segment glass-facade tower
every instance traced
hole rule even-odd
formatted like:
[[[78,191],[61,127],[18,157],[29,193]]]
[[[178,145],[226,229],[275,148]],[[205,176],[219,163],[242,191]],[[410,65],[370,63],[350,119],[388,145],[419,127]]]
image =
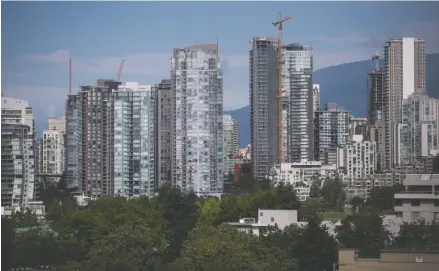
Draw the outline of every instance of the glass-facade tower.
[[[313,151],[313,122],[314,112],[313,85],[312,81],[313,65],[313,53],[311,47],[298,44],[292,44],[284,46],[283,53],[284,61],[282,74],[283,82],[283,89],[284,95],[288,97],[288,102],[286,106],[284,104],[284,110],[287,110],[287,126],[282,128],[287,130],[287,143],[287,152],[288,162],[299,162],[303,160],[313,160],[314,156]]]
[[[173,145],[172,170],[172,185],[186,191],[192,191],[198,194],[213,194],[222,193],[223,189],[223,137],[222,133],[223,111],[223,100],[222,77],[217,44],[203,44],[186,47],[182,49],[175,49],[172,60],[172,94],[173,112],[171,139]]]
[[[155,90],[149,85],[139,85],[136,83],[126,83],[125,85],[119,86],[118,90],[113,92],[114,136],[114,195],[127,197],[148,196],[154,196],[155,186]]]

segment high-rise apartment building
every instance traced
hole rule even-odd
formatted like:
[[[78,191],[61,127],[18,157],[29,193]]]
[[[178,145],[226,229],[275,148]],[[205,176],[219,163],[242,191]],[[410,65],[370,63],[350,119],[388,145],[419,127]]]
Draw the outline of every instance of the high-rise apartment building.
[[[34,198],[35,180],[35,157],[34,122],[33,111],[27,101],[11,98],[1,97],[2,101],[1,124],[1,158],[2,156],[1,167],[2,170],[1,177],[2,188],[1,193],[1,205],[11,207],[27,207],[28,202]]]
[[[78,179],[81,184],[81,191],[86,196],[92,197],[109,196],[113,195],[114,190],[113,186],[114,166],[113,147],[114,143],[113,132],[114,118],[113,105],[113,91],[115,91],[120,83],[112,80],[104,80],[100,79],[96,85],[82,86],[77,95],[79,96],[77,123],[78,131],[77,129],[78,173]]]
[[[155,86],[157,92],[156,109],[157,115],[156,119],[157,147],[156,163],[157,181],[157,185],[160,186],[164,184],[171,184],[171,169],[172,147],[171,143],[172,121],[172,96],[171,79],[165,79]]]
[[[347,187],[346,189],[348,198],[351,198],[360,194],[364,191],[364,184],[361,180],[369,177],[373,175],[376,170],[375,166],[376,164],[376,142],[364,141],[363,135],[354,135],[351,141],[344,147],[343,152],[343,163],[346,170],[345,178],[347,182]]]
[[[149,85],[140,85],[134,82],[128,82],[124,85],[112,80],[100,80],[95,85],[83,86],[77,94],[68,96],[66,108],[66,166],[65,175],[69,188],[77,187],[77,192],[89,197],[112,196],[116,195],[126,197],[151,196],[155,194],[156,180],[156,168],[155,164],[157,151],[156,128],[156,95],[155,88]]]
[[[185,47],[181,49],[175,49],[171,63],[172,87],[172,101],[173,105],[171,138],[172,144],[172,179],[173,185],[185,191],[192,191],[198,194],[215,194],[222,193],[223,189],[223,98],[222,73],[220,67],[220,61],[217,44],[204,44]]]
[[[402,102],[402,123],[397,126],[395,148],[397,164],[412,164],[421,156],[428,156],[432,150],[437,150],[439,146],[439,136],[438,132],[439,124],[439,117],[438,113],[439,109],[439,99],[429,97],[426,92],[417,92],[412,94]]]
[[[79,149],[78,144],[80,144],[78,133],[82,127],[78,127],[79,119],[79,110],[81,101],[80,96],[75,94],[76,95],[68,95],[66,103],[66,124],[65,147],[65,177],[68,188],[72,189],[76,189],[75,193],[82,193],[82,181],[80,181],[78,168],[79,164]]]
[[[127,82],[112,93],[113,119],[113,131],[109,130],[109,135],[113,137],[107,142],[113,142],[114,146],[112,158],[114,159],[111,163],[114,167],[112,188],[114,189],[110,193],[116,196],[132,197],[145,196],[149,197],[154,196],[155,188],[156,136],[155,123],[156,111],[156,93],[154,88],[149,85],[140,85],[135,82]]]
[[[325,160],[328,160],[328,154],[337,152],[337,148],[343,148],[346,144],[350,142],[350,138],[349,123],[350,125],[349,117],[350,113],[342,107],[334,103],[327,103],[325,109],[315,112],[314,125],[314,147],[315,151],[314,158],[317,161],[321,161],[325,163]]]
[[[384,116],[383,116],[385,131],[385,138],[386,142],[385,147],[385,167],[390,168],[397,164],[397,154],[395,140],[395,134],[398,124],[402,123],[402,101],[415,92],[426,92],[426,44],[424,40],[402,37],[404,38],[392,39],[387,42],[384,48],[384,61],[385,65],[384,70],[384,85],[385,95],[389,96],[388,108],[383,109]]]
[[[274,164],[277,163],[279,146],[278,138],[279,134],[279,119],[278,112],[279,108],[278,97],[278,60],[277,39],[270,37],[254,37],[252,40],[252,47],[249,53],[249,64],[250,80],[249,84],[251,140],[251,153],[253,176],[258,180],[264,178],[268,178],[269,171]]]
[[[368,74],[368,101],[367,106],[368,120],[370,125],[375,125],[379,121],[383,121],[384,110],[389,107],[387,105],[389,101],[389,97],[384,90],[384,72],[381,68]]]
[[[320,109],[320,84],[313,84],[313,112],[319,111]]]
[[[299,162],[305,160],[313,160],[314,156],[313,150],[314,126],[313,120],[314,118],[314,108],[316,102],[313,97],[314,90],[312,81],[313,67],[313,53],[311,47],[298,44],[292,44],[284,46],[283,55],[284,61],[282,75],[285,94],[288,98],[288,104],[287,108],[288,112],[287,131],[288,162]]]
[[[40,143],[39,150],[39,168],[38,170],[39,174],[52,175],[61,175],[64,173],[65,165],[65,143],[66,123],[66,119],[64,116],[59,119],[53,118],[48,119],[48,130],[43,131],[43,136]],[[55,181],[59,181],[59,177],[55,177],[51,178],[46,178],[46,180]]]
[[[239,145],[238,142],[238,126],[237,121],[233,119],[231,115],[225,114],[223,117],[223,136],[224,140],[223,145],[223,162],[224,164],[223,169],[224,175],[229,175],[229,160],[236,157],[238,154]]]

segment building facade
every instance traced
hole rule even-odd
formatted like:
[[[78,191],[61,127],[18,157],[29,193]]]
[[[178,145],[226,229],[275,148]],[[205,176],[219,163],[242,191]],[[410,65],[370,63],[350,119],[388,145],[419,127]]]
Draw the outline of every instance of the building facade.
[[[80,96],[78,95],[68,95],[66,103],[66,124],[65,147],[65,177],[68,188],[76,190],[75,193],[82,193],[82,183],[79,178],[79,173],[78,169],[79,163],[79,149],[78,144],[80,143],[78,133],[80,131],[78,125],[79,120]]]
[[[156,176],[155,175],[156,149],[155,145],[156,141],[155,119],[156,115],[156,93],[154,88],[149,85],[140,85],[135,82],[129,82],[119,86],[117,91],[114,91],[112,95],[113,105],[113,121],[114,132],[112,132],[114,145],[113,155],[114,159],[113,163],[114,171],[113,187],[114,191],[111,193],[115,196],[134,197],[145,196],[150,197],[154,196]]]
[[[435,174],[407,174],[403,182],[405,190],[395,194],[394,197],[395,198],[394,209],[396,216],[406,222],[415,222],[421,219],[425,220],[425,222],[439,221],[439,175]]]
[[[384,87],[385,95],[389,96],[388,108],[383,108],[384,116],[383,116],[385,131],[385,138],[386,142],[385,147],[385,167],[390,168],[397,164],[397,145],[395,141],[396,137],[397,125],[402,123],[402,109],[403,99],[407,99],[410,95],[416,92],[426,92],[426,44],[424,40],[413,38],[402,37],[397,39],[392,39],[387,42],[384,48],[384,61],[385,65],[384,70]]]
[[[320,85],[318,84],[313,84],[313,112],[319,111],[321,106],[320,105]]]
[[[326,157],[328,157],[328,152],[332,152],[338,148],[343,148],[350,140],[350,132],[349,127],[350,125],[349,112],[342,107],[334,103],[328,103],[325,107],[325,109],[315,112],[314,123],[314,151],[315,149],[314,158],[317,161],[325,161]]]
[[[288,158],[287,162],[299,162],[303,160],[313,160],[314,156],[313,148],[314,140],[314,126],[313,122],[314,116],[314,105],[312,76],[313,72],[313,55],[312,48],[308,46],[304,46],[300,44],[291,44],[284,46],[283,55],[284,61],[282,75],[285,94],[288,98],[287,131],[287,154]]]
[[[34,138],[29,125],[19,124],[1,124],[1,179],[2,185],[1,194],[1,206],[10,207],[27,207],[29,202],[34,198],[35,176]]]
[[[303,162],[287,163],[282,163],[273,167],[270,172],[270,179],[273,185],[286,184],[292,185],[294,188],[297,196],[299,200],[304,201],[308,199],[310,195],[310,189],[313,182],[322,181],[327,177],[335,177],[339,172],[336,165],[324,165],[319,161],[301,161]]]
[[[339,249],[338,262],[333,267],[340,271],[365,271],[374,270],[378,271],[382,270],[414,271],[412,270],[434,271],[439,269],[439,251],[423,250],[405,249],[393,250],[381,250],[380,257],[375,259],[367,258],[364,259],[359,256],[359,252],[354,249]]]
[[[35,190],[35,154],[36,150],[35,133],[35,122],[32,109],[27,101],[5,97],[1,97],[2,101],[1,112],[1,154],[2,158],[1,165],[2,194],[1,199],[1,205],[9,207],[27,207],[29,202],[34,198]]]
[[[279,108],[278,97],[278,58],[277,39],[270,37],[254,37],[251,42],[252,47],[249,53],[249,66],[250,74],[249,91],[251,142],[251,157],[253,165],[253,176],[258,180],[266,178],[271,167],[277,162],[279,146],[278,138],[279,134],[279,119],[278,112]]]
[[[376,142],[364,141],[363,136],[359,135],[354,135],[352,141],[344,147],[343,162],[345,170],[345,179],[347,183],[347,196],[351,198],[358,195],[358,191],[364,191],[364,183],[362,180],[366,179],[370,177],[375,173],[376,161]]]
[[[81,190],[84,196],[96,197],[107,196],[112,196],[114,191],[113,184],[114,171],[113,134],[114,115],[113,108],[113,97],[112,92],[115,91],[120,83],[112,80],[107,80],[99,79],[96,85],[82,86],[77,95],[79,100],[78,109],[77,126],[78,176],[78,182],[81,182]]]
[[[439,148],[438,142],[439,138],[438,130],[439,126],[439,99],[429,97],[426,92],[418,92],[408,96],[408,98],[403,100],[402,105],[402,123],[397,126],[396,137],[397,139],[395,153],[396,151],[396,162],[399,164],[410,164],[415,162],[420,156],[428,156],[432,150],[438,150]]]
[[[156,111],[157,115],[156,120],[156,137],[158,141],[156,146],[157,150],[156,158],[157,158],[156,168],[157,176],[157,185],[160,186],[166,184],[171,184],[171,145],[172,117],[172,96],[171,79],[164,79],[158,84],[156,84],[155,88],[157,92],[156,107]]]
[[[377,121],[383,121],[384,110],[388,110],[389,108],[387,105],[389,101],[389,97],[384,89],[384,72],[381,68],[368,74],[368,95],[367,108],[368,120],[371,125],[375,125]]]
[[[224,137],[223,147],[224,151],[223,152],[224,156],[223,157],[223,161],[224,165],[223,170],[225,176],[233,172],[233,166],[231,169],[229,166],[231,160],[232,162],[234,158],[238,156],[239,143],[238,136],[238,125],[236,120],[232,119],[231,115],[223,115],[223,139]]]
[[[39,149],[39,174],[50,175],[63,175],[65,168],[65,146],[66,124],[66,120],[65,115],[59,119],[53,118],[48,119],[48,130],[43,131],[43,135]],[[55,177],[51,178],[46,178],[46,180],[55,181],[59,181],[60,177]]]
[[[173,105],[172,120],[172,131],[171,135],[173,147],[172,167],[172,177],[173,185],[185,191],[192,191],[198,194],[215,194],[222,193],[223,189],[223,98],[222,75],[218,52],[218,46],[214,44],[205,44],[186,47],[182,49],[174,49],[174,52],[171,65]]]

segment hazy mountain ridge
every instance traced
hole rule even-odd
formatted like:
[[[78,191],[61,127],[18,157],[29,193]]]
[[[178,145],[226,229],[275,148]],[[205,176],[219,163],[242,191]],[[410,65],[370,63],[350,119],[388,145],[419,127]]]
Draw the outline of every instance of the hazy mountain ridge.
[[[375,63],[371,60],[365,60],[333,66],[318,70],[314,72],[313,80],[315,84],[320,84],[321,92],[321,106],[323,106],[328,102],[335,102],[343,106],[348,110],[352,111],[355,117],[365,117],[367,104],[367,74],[375,68]],[[427,85],[428,93],[434,97],[439,98],[439,54],[429,54],[427,57]],[[225,112],[232,115],[233,118],[238,121],[240,141],[240,145],[244,146],[250,143],[250,132],[249,105],[242,108]]]

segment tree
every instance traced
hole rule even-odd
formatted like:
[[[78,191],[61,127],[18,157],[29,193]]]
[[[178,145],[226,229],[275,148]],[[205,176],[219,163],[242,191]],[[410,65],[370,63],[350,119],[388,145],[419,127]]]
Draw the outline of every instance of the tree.
[[[40,225],[39,224],[38,219],[35,213],[30,210],[30,209],[26,209],[22,211],[13,212],[11,216],[12,223],[14,228],[31,227]]]
[[[337,238],[345,248],[354,248],[360,250],[359,255],[366,258],[373,257],[379,257],[380,250],[383,249],[389,240],[389,232],[382,226],[382,219],[377,212],[362,212],[347,217],[341,221],[341,226],[337,227],[336,231],[337,233]]]
[[[14,266],[14,253],[15,247],[14,243],[15,237],[15,225],[14,221],[10,218],[6,218],[2,217],[1,220],[1,260],[2,258],[1,264],[2,270],[8,270]]]
[[[439,224],[433,221],[432,223],[426,223],[422,221],[415,223],[404,223],[401,227],[398,235],[393,241],[391,246],[397,248],[425,249],[432,250],[439,250]]]
[[[210,226],[195,228],[189,235],[188,239],[185,243],[182,252],[181,259],[186,265],[190,265],[193,269],[201,271],[206,270],[218,271],[227,270],[293,270],[295,267],[294,261],[285,257],[281,257],[282,253],[279,249],[274,248],[267,251],[256,236],[238,231],[226,225],[221,225],[217,228]]]
[[[197,222],[197,226],[204,225],[214,225],[217,218],[220,212],[220,203],[218,199],[214,197],[210,197],[202,203],[198,202],[201,212],[200,216]]]
[[[344,208],[343,207],[344,202],[346,198],[343,188],[343,185],[339,177],[331,178],[328,177],[325,181],[321,189],[321,194],[324,200],[328,205],[330,208],[336,207],[340,209]]]
[[[165,248],[165,241],[162,234],[150,229],[147,225],[126,223],[105,237],[94,244],[89,254],[89,260],[87,265],[94,270],[149,270],[153,270],[159,261]]]
[[[394,194],[404,190],[404,186],[400,184],[398,184],[393,186],[383,187],[372,188],[370,196],[367,201],[367,204],[373,208],[376,208],[379,212],[383,211],[393,209],[394,199]]]
[[[322,219],[316,214],[314,215],[310,215],[307,219],[308,224],[305,228],[300,230],[295,243],[291,246],[292,253],[298,260],[300,270],[318,271],[325,270],[332,270],[332,263],[337,262],[338,252],[338,247],[334,238],[328,234],[326,227],[321,225]]]
[[[154,206],[161,211],[163,219],[166,221],[166,238],[169,243],[166,254],[165,261],[170,262],[176,259],[180,254],[181,246],[186,239],[189,231],[193,229],[200,214],[199,207],[195,204],[198,200],[197,196],[193,193],[181,193],[177,188],[162,187],[157,198],[155,199]]]
[[[16,267],[34,267],[44,265],[48,265],[57,264],[61,262],[59,255],[56,241],[54,233],[53,233],[46,229],[31,229],[27,231],[18,235],[15,242],[14,257],[14,262]]]

